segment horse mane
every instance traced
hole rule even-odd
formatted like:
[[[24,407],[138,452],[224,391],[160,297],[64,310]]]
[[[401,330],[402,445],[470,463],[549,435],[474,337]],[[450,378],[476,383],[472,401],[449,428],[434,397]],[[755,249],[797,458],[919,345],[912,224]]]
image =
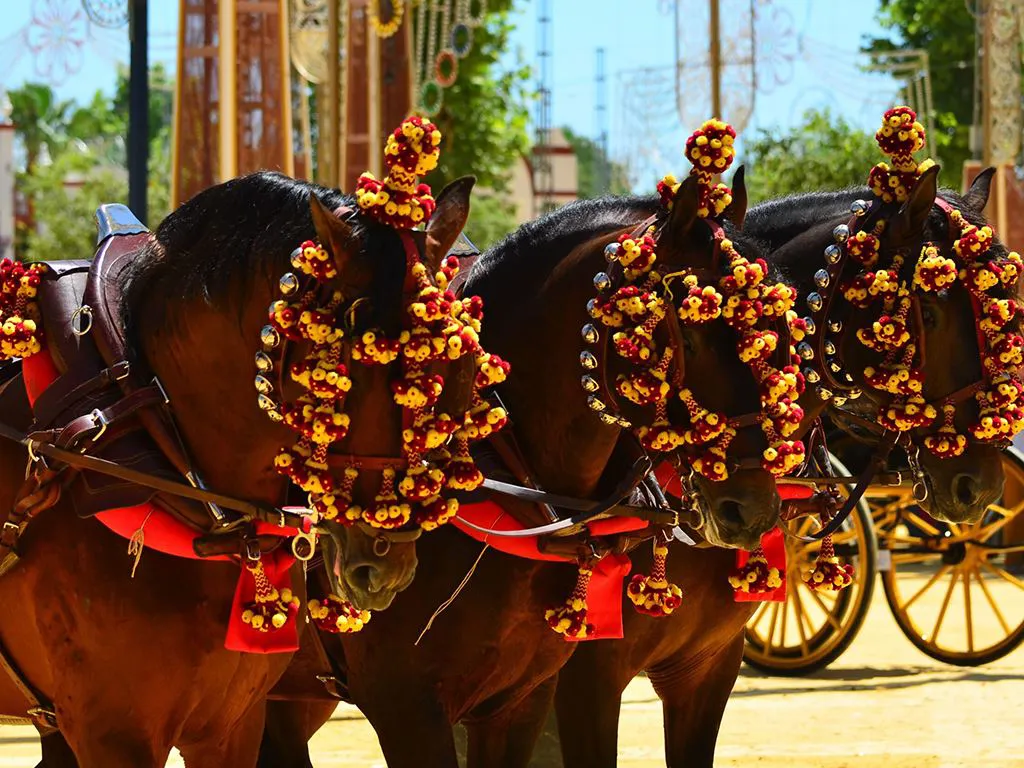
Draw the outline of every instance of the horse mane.
[[[541,289],[551,271],[577,247],[591,240],[637,224],[662,209],[657,196],[606,196],[599,198],[572,202],[538,219],[525,223],[482,254],[473,266],[466,287],[467,294],[478,293],[486,297],[489,307],[505,301],[518,302],[525,296],[535,296]],[[759,241],[725,220],[723,228],[741,254],[752,260],[763,256],[763,247]],[[769,279],[777,279],[778,272],[769,264]],[[711,240],[710,229],[699,228],[699,232],[706,233],[706,243]],[[531,259],[530,269],[523,269],[523,259]]]
[[[258,280],[275,281],[288,267],[291,250],[307,239],[317,239],[309,207],[310,194],[315,194],[331,211],[344,204],[358,212],[354,199],[338,191],[276,173],[262,171],[242,176],[201,191],[166,217],[126,274],[122,287],[123,312],[129,349],[139,352],[139,322],[143,314],[160,328],[174,322],[184,308],[197,300],[214,307],[237,307]],[[364,246],[357,258],[373,258],[375,275],[370,297],[375,306],[397,305],[393,292],[401,291],[406,261],[400,240],[394,231],[358,216],[352,218],[355,235]]]

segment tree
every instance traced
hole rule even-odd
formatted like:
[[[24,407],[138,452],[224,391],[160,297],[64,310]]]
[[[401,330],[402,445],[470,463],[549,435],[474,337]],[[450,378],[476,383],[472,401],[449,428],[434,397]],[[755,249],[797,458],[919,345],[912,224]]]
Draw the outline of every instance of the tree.
[[[574,132],[568,127],[562,127],[563,133],[576,155],[578,177],[577,194],[580,199],[591,199],[606,194],[620,195],[630,193],[630,188],[625,167],[611,160],[594,140]]]
[[[58,101],[51,87],[45,84],[28,83],[21,87],[7,91],[11,106],[11,118],[16,127],[16,134],[21,141],[26,157],[26,171],[31,172],[39,161],[44,147],[52,157],[62,151],[67,142],[67,129],[68,117],[72,107],[72,101]]]
[[[973,101],[970,97],[974,90],[975,62],[975,23],[966,3],[947,0],[881,0],[875,19],[885,31],[884,35],[865,38],[861,49],[867,52],[882,52],[908,48],[926,50],[929,55],[934,108],[936,113],[929,124],[939,160],[954,176],[958,175],[965,160],[970,158],[969,132],[973,119]]]
[[[805,111],[802,123],[788,132],[761,129],[755,137],[745,140],[742,161],[747,166],[746,185],[752,202],[790,194],[865,184],[871,167],[883,159],[872,134],[858,130],[827,109]]]

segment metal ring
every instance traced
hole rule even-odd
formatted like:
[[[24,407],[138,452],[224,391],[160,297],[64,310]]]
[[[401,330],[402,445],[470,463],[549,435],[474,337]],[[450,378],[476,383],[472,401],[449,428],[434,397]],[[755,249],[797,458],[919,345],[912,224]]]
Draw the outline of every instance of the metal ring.
[[[373,546],[373,551],[376,557],[383,557],[387,555],[391,547],[391,541],[384,536],[379,536],[374,539]]]
[[[93,324],[93,316],[91,306],[84,304],[74,311],[70,319],[71,331],[76,337],[81,337],[90,332]],[[81,327],[79,320],[83,315],[87,320],[85,327]]]
[[[923,502],[929,497],[927,485],[922,478],[914,482],[913,489],[913,494],[916,501]],[[921,489],[919,494],[919,488]]]
[[[298,533],[292,538],[291,547],[292,552],[296,559],[303,562],[311,560],[315,551],[315,538],[312,534],[302,533]],[[298,548],[301,542],[305,542],[308,546],[308,551],[304,557]]]

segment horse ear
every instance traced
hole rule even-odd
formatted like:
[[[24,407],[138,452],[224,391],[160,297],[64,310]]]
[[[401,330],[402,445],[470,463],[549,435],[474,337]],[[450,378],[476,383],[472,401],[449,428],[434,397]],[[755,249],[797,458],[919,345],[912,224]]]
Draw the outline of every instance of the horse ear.
[[[431,274],[437,271],[467,223],[470,211],[470,196],[477,179],[470,175],[456,179],[442,189],[436,199],[436,209],[426,228],[426,265]]]
[[[359,250],[360,245],[350,224],[338,217],[323,204],[316,194],[310,194],[310,209],[315,230],[320,243],[334,259],[337,270],[342,275],[349,271],[345,268],[351,263],[352,258]]]
[[[980,172],[973,181],[970,188],[964,196],[964,200],[969,208],[979,213],[983,211],[987,204],[989,198],[991,182],[996,171],[995,167],[988,167]]]
[[[927,169],[918,179],[912,190],[908,199],[893,218],[890,232],[891,242],[897,246],[911,244],[919,240],[924,230],[927,219],[938,193],[938,178],[939,166],[935,165]]]
[[[700,187],[696,176],[687,176],[680,185],[674,198],[666,227],[671,243],[681,246],[698,217],[698,211],[700,203]]]
[[[745,183],[745,167],[741,165],[736,171],[732,180],[732,201],[723,212],[723,217],[733,223],[738,229],[742,229],[748,205],[748,198]]]

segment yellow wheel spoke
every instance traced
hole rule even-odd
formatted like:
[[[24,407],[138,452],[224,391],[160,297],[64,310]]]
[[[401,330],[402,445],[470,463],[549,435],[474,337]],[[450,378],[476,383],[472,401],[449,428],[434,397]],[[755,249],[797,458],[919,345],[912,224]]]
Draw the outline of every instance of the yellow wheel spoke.
[[[843,629],[840,623],[833,614],[832,610],[825,603],[817,591],[804,587],[824,613],[828,622],[837,633]]]
[[[925,531],[928,535],[935,536],[941,535],[939,529],[914,512],[906,511],[905,513],[908,521]]]
[[[761,602],[748,624],[752,628],[759,626],[761,620],[764,616],[770,604],[766,602]]]
[[[794,602],[793,608],[800,639],[800,646],[802,655],[806,657],[810,654],[807,641],[807,635],[804,624],[806,617],[804,614],[803,606],[797,589],[788,590],[789,593],[788,598]]]
[[[968,652],[973,654],[974,648],[974,640],[971,605],[971,591],[970,582],[972,570],[966,568],[963,573],[964,598],[965,602],[965,609],[966,629]]]
[[[993,565],[987,561],[981,561],[982,566],[991,572],[997,575],[1022,590],[1024,590],[1024,581],[1022,581],[1012,574],[1004,570]]]
[[[906,565],[930,562],[934,560],[939,556],[938,553],[900,553],[897,551],[892,554],[891,559],[893,564],[900,565]]]
[[[988,553],[991,556],[1024,552],[1024,544],[1018,544],[1016,545],[1002,547],[992,550]]]
[[[911,605],[937,582],[942,577],[951,570],[951,566],[947,565],[943,565],[925,584],[925,585],[906,602],[901,607],[904,612],[908,611]]]
[[[845,543],[857,538],[857,530],[852,528],[849,530],[843,530],[833,535],[833,543],[837,545]]]
[[[1005,634],[1009,635],[1011,631],[1004,617],[992,596],[979,569],[975,568],[975,577],[992,610],[1000,624]]]
[[[943,599],[932,635],[928,642],[935,646],[936,640],[939,633],[955,587],[959,577],[959,571],[954,571],[950,584]]]
[[[780,648],[786,648],[786,643],[785,641],[786,635],[789,600],[787,599],[782,603],[781,612],[780,640],[779,644]]]
[[[771,616],[769,629],[765,644],[765,656],[767,657],[771,655],[773,648],[775,629],[779,612],[779,603],[773,602],[771,605]]]
[[[1000,517],[999,519],[983,527],[976,530],[970,538],[975,541],[985,542],[992,538],[996,533],[1016,518],[1010,517]]]

